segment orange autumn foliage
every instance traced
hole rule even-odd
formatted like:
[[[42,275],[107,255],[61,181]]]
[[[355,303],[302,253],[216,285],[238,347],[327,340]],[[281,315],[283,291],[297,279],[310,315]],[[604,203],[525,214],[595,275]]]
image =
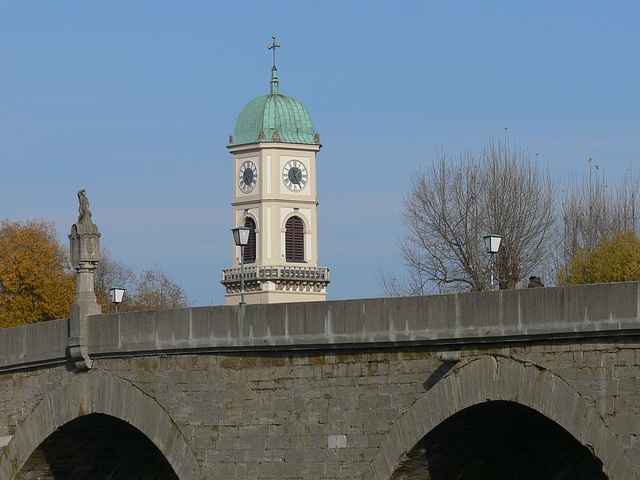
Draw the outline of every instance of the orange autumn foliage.
[[[615,235],[611,238],[602,238],[593,249],[578,249],[572,261],[559,272],[558,285],[573,285],[597,283],[640,281],[640,239],[634,232],[626,232]]]
[[[15,222],[3,219],[0,230],[0,328],[9,327],[60,318],[68,318],[75,293],[75,276],[71,269],[67,254],[57,237],[54,223],[41,220],[29,220],[25,222]]]

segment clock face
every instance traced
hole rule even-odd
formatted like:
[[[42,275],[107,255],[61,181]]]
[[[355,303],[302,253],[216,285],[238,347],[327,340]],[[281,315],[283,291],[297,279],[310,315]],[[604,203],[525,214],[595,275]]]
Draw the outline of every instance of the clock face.
[[[285,166],[283,170],[283,181],[288,188],[293,191],[298,191],[305,187],[308,177],[307,170],[303,163],[297,160],[290,160]]]
[[[245,161],[241,166],[239,172],[239,185],[243,192],[247,193],[253,190],[257,182],[257,168],[255,164],[251,161]]]

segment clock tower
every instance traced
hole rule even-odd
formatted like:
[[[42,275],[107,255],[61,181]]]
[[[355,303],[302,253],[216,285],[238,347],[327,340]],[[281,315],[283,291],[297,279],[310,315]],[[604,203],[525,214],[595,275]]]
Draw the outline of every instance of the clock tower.
[[[233,156],[233,227],[250,227],[249,243],[244,248],[243,262],[244,270],[245,302],[250,304],[315,301],[326,300],[329,269],[318,265],[317,195],[316,156],[321,146],[309,114],[303,105],[293,98],[280,94],[275,61],[271,73],[270,94],[261,96],[248,103],[239,114],[234,133],[230,138],[227,147]],[[226,304],[239,304],[241,297],[241,248],[233,245],[233,266],[223,270],[221,283],[226,287]]]

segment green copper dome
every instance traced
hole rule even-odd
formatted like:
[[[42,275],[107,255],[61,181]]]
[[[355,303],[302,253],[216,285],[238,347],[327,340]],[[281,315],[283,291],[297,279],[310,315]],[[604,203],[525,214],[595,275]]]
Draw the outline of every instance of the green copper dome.
[[[271,87],[271,93],[257,98],[251,101],[244,107],[239,116],[236,125],[234,135],[230,137],[228,147],[262,142],[269,143],[274,142],[300,144],[319,144],[319,137],[316,133],[309,113],[301,103],[295,99],[278,93],[278,84],[277,71],[275,66],[272,70]]]

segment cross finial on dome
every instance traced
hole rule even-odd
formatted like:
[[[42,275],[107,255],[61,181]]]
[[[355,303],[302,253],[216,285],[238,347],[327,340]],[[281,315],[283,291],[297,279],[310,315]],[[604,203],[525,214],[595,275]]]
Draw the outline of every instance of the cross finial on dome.
[[[268,47],[269,50],[273,50],[273,67],[275,70],[276,66],[276,48],[277,48],[281,47],[279,43],[276,44],[275,38],[276,40],[276,35],[273,35],[272,38],[273,42],[271,46],[270,44]]]

